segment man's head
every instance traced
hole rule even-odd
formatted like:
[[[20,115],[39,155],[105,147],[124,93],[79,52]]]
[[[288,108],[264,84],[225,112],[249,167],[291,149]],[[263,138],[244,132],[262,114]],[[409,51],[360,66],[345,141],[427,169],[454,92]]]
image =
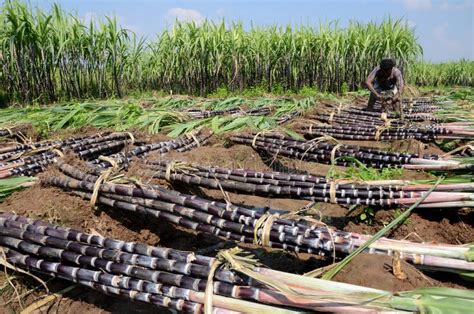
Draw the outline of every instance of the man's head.
[[[395,67],[395,61],[392,59],[382,59],[380,63],[380,67],[381,71],[384,76],[389,76],[391,73],[393,67]]]

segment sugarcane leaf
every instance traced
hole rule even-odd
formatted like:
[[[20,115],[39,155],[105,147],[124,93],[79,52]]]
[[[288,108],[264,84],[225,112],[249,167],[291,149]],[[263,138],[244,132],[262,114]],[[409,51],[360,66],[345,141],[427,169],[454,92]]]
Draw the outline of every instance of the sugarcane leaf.
[[[74,110],[70,112],[65,116],[57,123],[54,125],[53,126],[53,130],[58,130],[62,128],[64,128],[64,126],[74,118],[74,116],[78,114],[82,109],[80,106],[77,106]]]
[[[219,133],[221,133],[233,130],[246,126],[250,122],[250,118],[252,117],[238,117],[226,125],[221,129],[220,128]]]
[[[216,117],[213,118],[211,122],[211,128],[213,132],[218,132],[219,129],[222,123],[222,119],[221,118],[216,116]]]
[[[0,202],[2,201],[12,193],[19,190],[23,188],[23,184],[34,181],[38,178],[32,177],[10,177],[12,178],[0,179]]]

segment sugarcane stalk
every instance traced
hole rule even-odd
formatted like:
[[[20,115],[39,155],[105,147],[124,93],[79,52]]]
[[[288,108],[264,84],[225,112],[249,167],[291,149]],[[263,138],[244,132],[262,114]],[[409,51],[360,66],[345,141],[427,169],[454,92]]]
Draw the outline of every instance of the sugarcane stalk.
[[[319,240],[315,242],[311,237],[297,236],[297,237],[279,233],[276,230],[269,233],[271,241],[278,245],[278,241],[284,241],[283,247],[289,248],[298,247],[298,249],[308,247],[314,249],[324,249],[329,250],[332,245],[327,246],[319,241]],[[184,225],[190,228],[194,228],[195,231],[198,227],[202,231],[215,234],[227,238],[231,238],[238,241],[247,242],[253,242],[251,237],[236,234],[238,228],[230,227],[230,232],[221,233],[220,228],[207,226],[203,223],[202,219],[200,223],[194,224],[191,223],[196,211],[194,211],[188,216],[190,221]],[[134,188],[125,190],[123,188],[117,189],[117,187],[110,186],[102,191],[111,194],[118,192],[131,197],[138,197],[156,198],[158,194],[144,189],[139,193],[133,189]],[[156,215],[162,215],[144,206],[139,206],[125,202],[111,202],[101,195],[98,199],[106,202],[110,206],[120,206],[125,209],[136,211],[139,209],[142,213],[147,213]],[[63,184],[70,188],[79,188],[91,190],[90,183],[89,185],[82,182],[76,182],[69,180],[58,180],[55,178],[51,178],[48,182],[55,184]],[[173,215],[174,218],[168,218],[173,222],[178,224],[182,221],[186,221],[182,217]],[[172,194],[174,196],[167,198],[172,202],[177,200],[176,195]],[[343,246],[336,249],[340,250],[346,250]],[[228,227],[229,226],[225,224],[220,226]],[[186,203],[186,198],[184,198],[184,203]],[[169,216],[162,216],[165,218]],[[210,221],[212,224],[212,219]]]
[[[214,295],[212,299],[213,306],[226,310],[243,311],[256,310],[260,312],[275,311],[279,313],[286,310],[277,307],[241,300],[246,299],[270,304],[330,312],[359,313],[392,310],[414,312],[419,310],[421,306],[428,306],[432,309],[442,308],[448,310],[457,309],[464,310],[471,306],[473,298],[457,290],[433,289],[432,293],[440,300],[457,300],[457,303],[431,303],[424,299],[420,300],[416,297],[426,292],[422,290],[416,290],[401,293],[395,296],[386,291],[333,282],[274,271],[260,267],[254,267],[251,273],[242,270],[242,274],[251,274],[250,286],[226,284],[219,281],[213,282]],[[78,266],[65,265],[59,262],[41,259],[41,256],[49,256],[49,259],[58,259],[72,252],[56,251],[45,244],[37,245],[13,237],[22,233],[8,231],[9,236],[0,236],[0,240],[6,257],[10,263],[88,286],[105,293],[119,295],[135,300],[147,302],[181,311],[201,311],[207,295],[202,292],[203,286],[198,285],[188,289],[175,285],[167,285],[159,282],[153,282],[152,278],[138,279],[147,273],[130,271],[126,274],[117,275],[117,269],[127,269],[117,263],[103,265],[101,258],[89,259],[85,255],[70,256]],[[123,246],[124,242],[81,233],[71,229],[66,230],[74,245],[83,245],[77,240],[90,241],[94,238],[103,244],[121,243],[117,250],[148,246],[135,243]],[[43,233],[48,229],[64,232],[65,228],[6,213],[1,215],[5,222],[30,222],[29,226],[38,226]],[[272,283],[264,279],[259,283],[257,278],[268,278],[278,281],[289,288],[285,290],[265,288]],[[164,252],[175,251],[169,249],[148,247],[152,249],[160,249]],[[38,258],[27,253],[40,254]],[[178,256],[190,255],[182,252]],[[89,264],[91,268],[84,268],[85,264]],[[197,255],[195,260],[204,258]],[[181,279],[177,283],[181,284],[185,281]],[[254,278],[252,272],[259,275]],[[210,258],[204,260],[216,261]]]

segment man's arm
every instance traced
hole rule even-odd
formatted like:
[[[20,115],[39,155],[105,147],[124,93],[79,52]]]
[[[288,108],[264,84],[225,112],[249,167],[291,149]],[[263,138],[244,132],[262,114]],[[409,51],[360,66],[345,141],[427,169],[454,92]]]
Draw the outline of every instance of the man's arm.
[[[376,91],[373,85],[373,81],[374,82],[377,70],[377,68],[375,68],[369,75],[366,80],[366,85],[369,90],[377,97],[375,98],[380,98],[380,94]]]
[[[401,71],[397,69],[396,74],[396,84],[398,91],[394,98],[394,100],[398,100],[400,98],[403,93],[404,89],[404,82],[403,77]]]

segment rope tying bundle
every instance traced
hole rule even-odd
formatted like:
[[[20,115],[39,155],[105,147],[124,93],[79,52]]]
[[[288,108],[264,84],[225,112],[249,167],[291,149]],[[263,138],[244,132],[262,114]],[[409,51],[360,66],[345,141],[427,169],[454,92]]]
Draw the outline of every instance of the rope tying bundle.
[[[257,148],[256,143],[257,139],[259,135],[262,135],[266,132],[264,131],[260,131],[256,133],[252,141],[252,146],[255,150]]]
[[[189,163],[181,161],[177,161],[173,160],[167,164],[165,172],[165,178],[168,182],[172,182],[171,177],[172,173],[176,173],[180,171],[188,175],[193,175],[185,170],[197,171],[198,169],[191,166]]]
[[[5,128],[5,129],[9,134],[9,136],[13,136],[14,135],[13,131],[9,128]]]
[[[253,270],[253,268],[261,264],[256,260],[252,254],[244,252],[243,250],[237,247],[235,247],[230,249],[220,250],[210,268],[207,280],[205,291],[204,314],[211,314],[212,310],[214,290],[214,284],[213,280],[216,270],[220,268],[232,269],[241,272],[254,279],[266,283],[265,281],[262,281],[263,276]],[[242,255],[244,253],[247,255]]]
[[[108,182],[110,176],[118,170],[118,163],[112,158],[104,156],[100,156],[99,159],[110,163],[111,167],[108,168],[104,171],[101,174],[95,182],[93,188],[93,192],[91,196],[90,203],[91,207],[94,211],[95,205],[97,201],[100,188],[101,184],[104,183]]]
[[[303,153],[301,157],[301,161],[306,156],[308,152],[312,149],[319,143],[324,141],[328,142],[332,142],[338,144],[335,146],[339,145],[343,145],[340,142],[333,137],[328,135],[323,135],[325,136],[318,137],[301,144],[300,145],[300,146],[304,146],[305,145],[310,144],[306,150]]]
[[[330,116],[329,117],[329,121],[328,119],[329,124],[332,124],[333,119],[335,114],[335,112],[331,112]]]
[[[329,193],[330,199],[330,203],[335,204],[337,204],[337,199],[336,195],[337,187],[337,182],[335,181],[331,181],[330,186]]]
[[[272,225],[275,219],[279,218],[277,217],[279,216],[270,214],[267,213],[263,215],[256,221],[254,228],[254,240],[253,242],[255,245],[270,246],[270,234]],[[262,233],[259,235],[260,231]]]
[[[374,137],[376,141],[380,141],[380,138],[383,132],[389,129],[390,128],[383,125],[381,126],[376,127],[376,132]]]
[[[133,145],[135,143],[135,139],[134,135],[130,132],[126,132],[126,134],[130,137],[131,143],[129,144]]]
[[[331,164],[335,164],[336,154],[337,150],[342,146],[344,145],[342,143],[338,143],[340,144],[335,145],[332,150],[331,153]]]
[[[54,148],[53,147],[52,152],[53,152],[57,154],[60,158],[64,158],[64,154],[61,150]]]
[[[201,146],[201,144],[198,139],[195,135],[195,134],[191,132],[192,133],[187,134],[187,136],[191,137],[195,142],[198,148],[199,147]]]

